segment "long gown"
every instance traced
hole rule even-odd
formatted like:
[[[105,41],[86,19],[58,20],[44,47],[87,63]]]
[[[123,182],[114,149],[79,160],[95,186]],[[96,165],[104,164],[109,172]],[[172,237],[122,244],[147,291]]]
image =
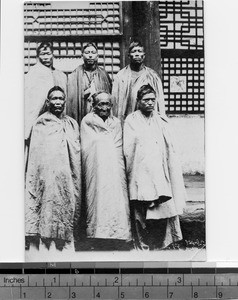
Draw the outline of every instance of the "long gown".
[[[129,205],[123,154],[122,151],[122,131],[120,121],[114,117],[110,117],[104,122],[99,116],[92,112],[85,116],[81,123],[82,157],[82,167],[83,177],[85,181],[86,196],[87,226],[87,237],[92,238],[131,240],[129,212]]]
[[[47,112],[39,117],[33,129],[29,151],[28,166],[26,177],[25,206],[25,222],[26,236],[31,237],[37,236],[41,238],[52,239],[59,239],[69,243],[73,238],[73,229],[79,218],[80,213],[81,193],[81,153],[79,137],[79,130],[77,122],[68,116],[64,116],[61,120],[51,113]]]
[[[157,220],[168,219],[166,233],[162,247],[165,247],[171,243],[182,239],[181,231],[178,216],[182,213],[185,206],[186,194],[180,165],[172,141],[167,120],[161,117],[159,113],[155,110],[149,118],[143,115],[139,109],[126,118],[124,126],[124,152],[126,160],[126,167],[128,179],[130,201],[136,202],[137,207],[141,205],[145,207],[144,216],[138,214],[136,217],[142,228],[146,226],[146,220]]]
[[[165,116],[165,107],[163,89],[161,80],[156,72],[149,67],[143,66],[142,70],[138,72],[133,71],[129,65],[124,68],[118,72],[114,79],[113,84],[112,90],[113,104],[113,114],[117,117],[123,122],[128,115],[133,112],[137,109],[137,93],[142,85],[150,84],[154,89],[156,93],[156,108],[160,113],[161,115]]]
[[[90,77],[85,70],[84,65],[80,65],[70,74],[68,76],[68,99],[66,105],[66,114],[73,118],[80,124],[82,119],[85,115],[91,111],[92,105],[91,101],[93,101],[91,95],[98,91],[102,90],[106,92],[111,93],[111,80],[107,72],[103,69],[97,66],[95,70],[91,72],[92,79],[88,77]],[[85,94],[87,90],[90,94]]]

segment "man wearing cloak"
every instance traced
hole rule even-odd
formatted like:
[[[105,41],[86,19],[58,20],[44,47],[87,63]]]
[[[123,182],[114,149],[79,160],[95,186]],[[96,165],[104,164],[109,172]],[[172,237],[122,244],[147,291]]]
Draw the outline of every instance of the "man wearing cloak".
[[[136,106],[137,102],[136,100],[138,91],[141,86],[146,84],[150,84],[156,92],[156,98],[155,109],[159,111],[161,115],[165,115],[165,110],[164,97],[162,85],[161,81],[158,75],[155,71],[148,67],[144,65],[145,54],[144,49],[140,42],[132,42],[129,47],[129,52],[130,64],[118,72],[113,82],[112,92],[113,100],[113,112],[115,116],[124,121],[128,114],[134,112],[137,108]]]
[[[107,72],[103,69],[98,66],[98,51],[97,46],[93,43],[89,43],[84,46],[83,51],[83,58],[84,64],[77,67],[68,77],[68,100],[66,106],[66,110],[67,114],[76,120],[79,124],[84,116],[91,111],[92,105],[92,95],[99,90],[103,90],[110,93],[111,91],[111,80]]]
[[[46,111],[45,102],[49,89],[53,86],[60,86],[65,92],[67,89],[67,77],[62,71],[58,70],[53,67],[53,47],[52,43],[48,42],[42,42],[37,49],[37,54],[38,62],[30,70],[25,76],[25,140],[28,146],[31,130],[33,125],[39,115]]]
[[[134,230],[134,240],[137,247],[143,249],[148,249],[164,248],[173,242],[180,241],[182,237],[179,220],[179,215],[183,213],[186,196],[181,169],[178,162],[170,134],[167,118],[163,118],[158,111],[154,109],[156,102],[156,91],[148,84],[142,86],[139,90],[137,95],[138,109],[127,117],[124,124],[124,153],[126,160],[126,166],[129,188],[129,195],[132,211]]]
[[[131,239],[129,209],[129,204],[125,171],[124,161],[122,149],[122,130],[120,121],[110,114],[111,108],[111,95],[104,91],[100,91],[93,96],[93,111],[85,116],[81,123],[82,157],[82,172],[85,183],[86,201],[87,237],[95,239],[115,239],[127,241]]]
[[[65,105],[66,94],[59,86],[55,86],[48,91],[47,102],[48,111],[41,115],[37,120],[32,130],[31,140],[28,157],[28,167],[26,175],[26,191],[25,195],[26,213],[26,238],[28,241],[39,240],[49,248],[52,242],[55,242],[56,248],[61,250],[66,244],[70,244],[73,248],[73,230],[79,216],[79,212],[81,197],[81,155],[79,135],[79,128],[76,121],[63,113]]]

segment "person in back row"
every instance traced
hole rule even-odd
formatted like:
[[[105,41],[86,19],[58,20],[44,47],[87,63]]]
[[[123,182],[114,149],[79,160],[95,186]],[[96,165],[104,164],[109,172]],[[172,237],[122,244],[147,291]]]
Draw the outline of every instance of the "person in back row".
[[[65,92],[67,89],[67,78],[65,74],[61,71],[54,68],[53,63],[53,44],[50,42],[42,42],[38,47],[36,51],[37,55],[38,62],[33,66],[25,76],[25,129],[25,142],[29,145],[30,136],[32,127],[34,123],[40,114],[44,113],[47,109],[45,105],[45,101],[47,97],[47,93],[52,86],[60,86]]]
[[[167,118],[163,118],[155,108],[157,102],[156,91],[148,84],[142,86],[138,91],[137,98],[138,109],[127,117],[124,124],[124,141],[123,145],[126,162],[126,170],[128,179],[129,193],[129,197],[131,206],[133,233],[135,245],[141,249],[155,249],[164,248],[173,242],[181,240],[182,236],[179,219],[179,215],[183,213],[186,196],[182,173],[173,144],[168,123]]]
[[[114,79],[112,90],[113,104],[113,114],[117,117],[123,122],[127,115],[133,112],[137,109],[137,92],[141,86],[146,84],[150,84],[156,92],[156,98],[155,109],[159,111],[161,115],[165,115],[165,108],[163,90],[161,81],[158,75],[155,71],[148,67],[144,65],[145,53],[144,48],[140,42],[132,42],[129,47],[129,52],[130,64],[118,72]]]
[[[98,66],[98,51],[97,46],[93,43],[87,43],[83,48],[83,59],[84,63],[76,68],[68,77],[68,100],[66,106],[66,110],[67,114],[75,119],[79,124],[84,116],[91,111],[92,107],[92,95],[98,91],[103,90],[110,93],[111,91],[111,80],[107,72],[103,69]]]

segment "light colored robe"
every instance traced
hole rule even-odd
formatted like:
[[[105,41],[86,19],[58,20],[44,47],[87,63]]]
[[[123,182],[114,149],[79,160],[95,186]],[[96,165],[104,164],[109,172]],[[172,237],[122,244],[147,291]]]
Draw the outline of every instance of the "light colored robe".
[[[181,169],[174,148],[169,130],[168,122],[160,116],[158,112],[154,111],[152,116],[148,119],[138,110],[126,118],[124,126],[124,152],[126,160],[126,167],[128,176],[130,200],[147,201],[153,201],[158,200],[160,196],[166,196],[172,199],[160,204],[160,211],[157,218],[168,218],[182,213],[185,206],[186,194]]]
[[[79,136],[79,128],[77,122],[68,116],[64,116],[61,120],[51,113],[46,112],[37,119],[32,131],[31,142],[29,150],[28,164],[28,168],[26,176],[25,208],[26,236],[39,236],[43,238],[55,238],[67,241],[71,241],[73,237],[73,227],[79,216],[80,211],[81,191],[81,154]]]
[[[182,235],[180,227],[178,215],[182,214],[185,207],[186,195],[180,164],[176,155],[169,129],[168,121],[160,116],[158,112],[154,111],[151,117],[148,120],[139,109],[126,118],[124,125],[124,153],[126,160],[126,167],[128,179],[129,191],[129,196],[130,200],[145,201],[150,201],[148,207],[146,214],[146,220],[153,219],[155,220],[167,218],[166,234],[163,243],[163,247],[167,247],[170,243],[182,240]],[[160,202],[161,196],[166,196],[168,200],[164,202]]]
[[[82,155],[82,165],[83,177],[85,181],[87,216],[87,236],[91,238],[101,238],[130,240],[131,236],[130,230],[129,211],[129,204],[125,174],[124,160],[122,150],[122,131],[120,121],[114,117],[110,117],[104,122],[99,116],[92,112],[86,115],[83,119],[81,123]]]
[[[91,111],[92,104],[91,102],[92,98],[90,97],[84,100],[84,89],[89,88],[86,85],[84,73],[84,67],[85,66],[81,65],[75,69],[68,77],[68,99],[66,105],[66,114],[70,116],[76,120],[79,124],[84,116]],[[105,70],[99,67],[97,67],[93,72],[93,77],[92,82],[90,87],[91,91],[90,96],[99,90],[103,90],[107,92],[111,93],[111,80],[109,76]]]
[[[25,76],[25,95],[24,93],[25,101],[25,139],[27,140],[30,136],[31,131],[32,127],[39,115],[46,111],[45,105],[45,101],[47,97],[48,92],[52,87],[56,85],[61,87],[66,93],[67,89],[67,78],[65,74],[61,71],[55,69],[53,70],[49,68],[39,62],[30,69],[30,70]]]
[[[118,72],[114,79],[113,84],[112,90],[113,104],[113,114],[117,117],[123,121],[130,113],[134,112],[137,108],[137,93],[141,86],[146,84],[150,84],[154,89],[156,93],[156,107],[155,109],[159,111],[161,115],[165,115],[165,109],[163,89],[161,80],[156,72],[150,68],[145,66],[136,79],[132,79],[132,71],[129,65],[124,68]]]

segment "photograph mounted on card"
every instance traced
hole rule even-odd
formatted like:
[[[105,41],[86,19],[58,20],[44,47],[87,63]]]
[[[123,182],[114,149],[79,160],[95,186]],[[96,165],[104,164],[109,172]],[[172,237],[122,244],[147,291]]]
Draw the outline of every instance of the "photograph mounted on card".
[[[182,2],[162,1],[84,2],[80,1],[28,2],[24,3],[25,139],[25,257],[27,261],[77,261],[92,260],[119,261],[162,260],[199,261],[206,259],[205,221],[204,154],[204,67],[203,0]]]

